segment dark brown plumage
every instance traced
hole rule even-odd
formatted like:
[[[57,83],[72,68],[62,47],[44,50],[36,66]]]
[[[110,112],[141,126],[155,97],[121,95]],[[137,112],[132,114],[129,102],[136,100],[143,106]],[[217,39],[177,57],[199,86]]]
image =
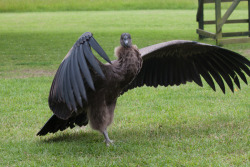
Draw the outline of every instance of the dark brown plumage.
[[[54,133],[59,130],[63,130],[69,127],[73,128],[75,125],[84,126],[90,123],[92,128],[103,133],[107,145],[113,142],[108,138],[107,128],[112,122],[117,98],[122,94],[131,89],[145,85],[150,86],[170,86],[183,84],[193,81],[202,87],[202,82],[201,75],[214,91],[215,89],[214,79],[225,94],[225,86],[223,80],[227,83],[232,92],[234,91],[233,82],[240,88],[240,84],[238,76],[247,84],[246,74],[250,77],[250,61],[237,53],[231,51],[220,47],[189,41],[179,40],[162,43],[143,48],[138,50],[136,46],[132,44],[131,36],[127,33],[122,34],[120,40],[121,46],[116,48],[115,53],[118,59],[111,62],[103,50],[95,40],[90,32],[83,34],[74,45],[64,59],[59,67],[52,84],[49,97],[49,106],[54,113],[37,135],[45,135],[48,133]],[[90,47],[97,51],[99,55],[109,62],[109,64],[102,64],[99,60],[94,57]]]

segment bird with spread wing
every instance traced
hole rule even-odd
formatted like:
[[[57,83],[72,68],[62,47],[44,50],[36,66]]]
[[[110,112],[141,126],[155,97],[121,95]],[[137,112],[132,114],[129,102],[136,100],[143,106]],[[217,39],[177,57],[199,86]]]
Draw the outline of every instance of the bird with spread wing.
[[[225,82],[234,93],[234,82],[240,90],[240,86],[239,77],[247,84],[247,80],[246,75],[250,76],[250,61],[241,55],[229,50],[220,47],[192,41],[180,40],[176,40],[157,44],[140,49],[132,44],[131,35],[127,33],[123,33],[120,38],[120,45],[115,50],[115,54],[118,59],[111,62],[106,54],[90,32],[86,32],[75,43],[61,63],[56,73],[50,89],[49,100],[49,106],[53,113],[51,117],[36,135],[42,136],[48,133],[54,133],[58,131],[62,131],[69,127],[72,128],[76,125],[81,126],[85,126],[89,123],[92,128],[101,132],[104,136],[107,146],[113,142],[108,135],[107,128],[112,122],[117,99],[121,95],[131,89],[143,86],[170,86],[184,84],[187,82],[194,82],[200,86],[203,86],[201,76],[215,92],[215,81],[225,94]],[[94,55],[91,49],[92,48],[104,59],[109,63],[106,64],[101,63]]]

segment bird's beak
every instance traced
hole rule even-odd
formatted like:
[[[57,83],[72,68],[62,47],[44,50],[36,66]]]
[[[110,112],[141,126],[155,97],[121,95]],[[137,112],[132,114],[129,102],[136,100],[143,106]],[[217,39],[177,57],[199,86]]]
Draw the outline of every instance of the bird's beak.
[[[124,40],[124,43],[127,47],[128,45],[128,40]]]

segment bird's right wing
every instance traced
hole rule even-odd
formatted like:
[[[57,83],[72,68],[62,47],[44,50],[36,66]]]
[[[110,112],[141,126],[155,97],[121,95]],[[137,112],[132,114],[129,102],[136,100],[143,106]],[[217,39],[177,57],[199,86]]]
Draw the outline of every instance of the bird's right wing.
[[[159,85],[164,86],[170,86],[184,84],[187,82],[195,82],[201,87],[202,85],[201,75],[213,90],[215,90],[214,79],[225,94],[225,88],[223,80],[227,83],[232,92],[234,91],[232,79],[240,89],[240,84],[238,76],[247,84],[247,80],[244,73],[250,76],[250,62],[248,59],[237,53],[220,47],[192,41],[179,40],[175,40],[146,47],[139,50],[141,54],[143,61],[142,69],[136,77],[121,93],[123,93],[130,89],[137,87],[144,86],[142,85],[158,87]]]
[[[91,47],[103,58],[108,62],[111,63],[107,55],[93,37],[90,32],[86,32],[79,38],[70,50],[60,65],[57,71],[50,89],[49,100],[49,105],[51,109],[55,115],[62,119],[67,119],[71,116],[72,112],[83,108],[83,102],[87,100],[86,87],[86,83],[91,89],[95,89],[92,77],[91,76],[90,68],[97,72],[101,78],[105,78],[101,68],[100,67],[99,63],[91,51]]]

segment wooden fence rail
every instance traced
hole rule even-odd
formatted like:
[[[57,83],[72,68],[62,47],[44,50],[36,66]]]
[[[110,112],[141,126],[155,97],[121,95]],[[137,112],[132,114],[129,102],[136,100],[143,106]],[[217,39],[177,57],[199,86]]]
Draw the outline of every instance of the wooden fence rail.
[[[212,38],[216,40],[216,44],[218,45],[222,45],[232,43],[246,43],[250,42],[250,4],[250,0],[198,0],[199,6],[198,4],[197,18],[196,18],[198,23],[199,23],[197,31],[197,35],[198,33],[200,39],[207,38]],[[248,1],[248,19],[228,20],[228,19],[240,2],[241,1]],[[242,32],[232,32],[222,33],[222,28],[224,24],[238,24],[241,23],[246,23],[249,25],[248,27],[248,31]],[[204,21],[204,4],[207,3],[214,3],[215,5],[215,20],[210,20]],[[223,2],[232,2],[231,6],[227,9],[226,13],[222,16],[221,13],[221,3]],[[204,25],[206,25],[207,24],[215,24],[215,32],[217,33],[212,33],[204,30]],[[222,37],[240,37],[242,38],[229,38],[225,39]],[[246,37],[242,37],[243,36],[248,36]]]

